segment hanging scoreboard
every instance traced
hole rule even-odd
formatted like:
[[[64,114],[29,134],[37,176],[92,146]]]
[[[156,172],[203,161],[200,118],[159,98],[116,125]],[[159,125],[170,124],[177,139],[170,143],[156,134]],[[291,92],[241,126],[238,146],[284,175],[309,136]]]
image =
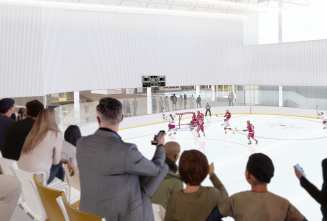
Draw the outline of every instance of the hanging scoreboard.
[[[143,88],[150,87],[162,87],[166,86],[166,77],[164,76],[142,76],[142,86]]]

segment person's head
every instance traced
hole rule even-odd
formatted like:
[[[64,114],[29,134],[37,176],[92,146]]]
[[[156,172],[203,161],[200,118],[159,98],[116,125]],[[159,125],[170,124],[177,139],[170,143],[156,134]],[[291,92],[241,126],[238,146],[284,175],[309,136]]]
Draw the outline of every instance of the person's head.
[[[14,112],[15,114],[15,103],[13,99],[9,98],[5,98],[0,100],[0,114],[3,115],[8,115],[10,117]]]
[[[230,93],[233,94],[233,92]]]
[[[209,165],[206,157],[204,154],[197,150],[190,150],[188,151],[184,151],[181,156],[180,158],[179,165],[179,170],[180,176],[182,181],[187,184],[193,186],[198,186],[201,184],[208,174],[209,170]]]
[[[136,98],[133,99],[136,100]]]
[[[270,183],[271,179],[274,175],[274,166],[272,161],[267,155],[260,153],[255,153],[250,156],[247,164],[246,169],[245,176],[248,183],[253,187],[257,185],[266,185]]]
[[[40,112],[31,130],[26,138],[24,145],[23,144],[22,154],[27,154],[31,152],[35,147],[36,145],[42,141],[49,131],[58,132],[58,127],[56,115],[54,109],[45,109],[41,111]]]
[[[247,125],[251,124],[250,123],[249,119],[247,122]]]
[[[193,98],[193,93],[192,96]]]
[[[178,160],[180,153],[180,146],[177,142],[171,141],[169,142],[168,142],[164,145],[165,147],[166,153],[166,157],[175,162]]]
[[[200,97],[200,95],[197,96]]]
[[[37,100],[33,100],[28,102],[27,101],[26,106],[25,104],[27,110],[26,111],[26,116],[32,118],[36,118],[40,112],[40,111],[44,110],[44,105],[39,101]]]
[[[200,111],[197,111],[198,114],[200,114]]]
[[[18,120],[23,120],[26,116],[26,109],[24,108],[19,108],[18,113]]]
[[[325,113],[321,112],[321,116],[322,115]]]
[[[207,105],[209,105],[208,102]]]
[[[226,110],[227,114],[229,111],[230,110]]]
[[[14,113],[9,117],[12,118],[15,122],[16,120],[16,114]]]
[[[66,130],[64,134],[64,137],[65,141],[66,141],[74,146],[76,146],[77,139],[78,140],[81,136],[81,132],[78,126],[74,125],[70,125]]]
[[[123,119],[122,109],[122,105],[120,101],[116,99],[108,97],[104,98],[101,98],[96,108],[97,115],[97,119],[100,127],[107,127],[118,126],[119,124]]]

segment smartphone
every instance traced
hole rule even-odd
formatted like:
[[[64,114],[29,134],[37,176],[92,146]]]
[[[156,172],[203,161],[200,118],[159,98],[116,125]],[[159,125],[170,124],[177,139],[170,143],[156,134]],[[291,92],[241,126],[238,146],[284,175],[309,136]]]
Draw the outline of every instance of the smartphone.
[[[160,130],[162,131],[158,131],[160,132],[156,135],[154,135],[154,139],[155,140],[151,141],[151,145],[157,145],[158,144],[158,140],[165,132],[165,130]]]
[[[304,172],[300,166],[299,164],[295,165],[295,167],[302,173],[305,178],[306,176]]]

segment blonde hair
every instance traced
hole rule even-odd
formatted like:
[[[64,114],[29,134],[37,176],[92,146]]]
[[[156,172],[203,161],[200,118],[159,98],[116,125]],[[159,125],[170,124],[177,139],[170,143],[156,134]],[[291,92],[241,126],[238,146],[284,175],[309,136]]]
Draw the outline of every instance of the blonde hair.
[[[31,130],[26,138],[24,145],[23,144],[22,155],[24,155],[30,153],[35,147],[38,144],[43,140],[49,131],[57,132],[55,133],[57,137],[58,127],[55,111],[52,109],[45,109],[41,111],[40,112]]]

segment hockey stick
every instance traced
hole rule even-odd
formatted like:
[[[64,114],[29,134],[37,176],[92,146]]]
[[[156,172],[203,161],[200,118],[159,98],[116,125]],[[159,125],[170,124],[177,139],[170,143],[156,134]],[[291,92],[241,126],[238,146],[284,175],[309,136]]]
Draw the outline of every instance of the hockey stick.
[[[225,116],[221,116],[215,115],[217,117],[223,117]]]
[[[235,131],[244,131],[242,130],[237,130],[236,126],[235,128]]]
[[[319,118],[319,114],[317,108],[318,108],[318,104],[316,107],[317,115],[317,120]]]

